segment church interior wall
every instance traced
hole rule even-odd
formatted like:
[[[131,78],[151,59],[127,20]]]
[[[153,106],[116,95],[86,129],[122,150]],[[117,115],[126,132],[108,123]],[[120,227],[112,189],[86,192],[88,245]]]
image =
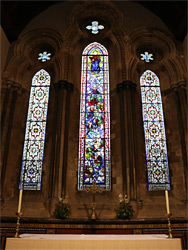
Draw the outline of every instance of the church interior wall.
[[[3,73],[6,61],[7,55],[9,48],[10,44],[1,26],[0,27],[1,44],[1,76],[2,74]]]
[[[21,167],[23,146],[31,82],[32,78],[37,71],[43,68],[51,74],[51,84],[43,168],[42,187],[41,191],[24,191],[22,209],[25,217],[33,217],[48,218],[52,217],[53,211],[58,200],[58,196],[68,195],[72,211],[70,218],[87,218],[91,207],[92,195],[85,192],[77,190],[79,127],[81,66],[81,56],[84,49],[89,43],[95,41],[104,45],[109,53],[110,76],[111,146],[112,190],[97,195],[97,214],[100,219],[115,219],[115,210],[119,203],[119,194],[123,192],[122,142],[120,97],[117,90],[117,85],[127,81],[131,82],[131,86],[136,84],[135,90],[128,92],[131,96],[135,111],[131,123],[125,118],[126,130],[132,124],[134,125],[133,136],[136,141],[135,149],[136,169],[136,183],[134,187],[137,199],[130,199],[135,211],[134,218],[163,218],[166,212],[164,191],[148,192],[144,136],[142,117],[142,111],[140,85],[140,77],[145,70],[149,69],[155,72],[160,79],[164,113],[171,185],[170,202],[172,212],[174,217],[186,217],[187,213],[186,200],[187,193],[185,175],[184,147],[186,139],[186,127],[182,127],[178,122],[180,114],[185,125],[186,115],[182,113],[181,105],[186,105],[180,95],[185,95],[185,87],[179,95],[178,100],[172,86],[176,86],[179,92],[179,82],[186,82],[186,72],[184,62],[177,50],[177,43],[160,19],[137,4],[125,2],[100,2],[101,9],[98,10],[98,16],[102,15],[102,20],[107,17],[106,22],[108,29],[104,36],[102,32],[94,39],[89,32],[83,31],[83,20],[87,20],[88,14],[83,7],[92,5],[92,3],[74,3],[64,2],[51,7],[32,20],[27,26],[13,46],[12,57],[5,69],[3,76],[2,101],[6,95],[7,79],[19,85],[10,136],[3,193],[4,199],[2,206],[2,216],[15,216],[18,200],[18,189]],[[61,80],[73,84],[74,89],[70,94],[70,104],[67,111],[66,104],[68,96],[68,90],[64,89],[59,92],[59,109],[62,113],[55,119],[57,93],[54,84]],[[9,115],[12,103],[8,101],[6,116],[2,138],[2,154],[4,157],[6,146],[7,132],[10,120]],[[55,189],[52,196],[49,196],[52,164],[52,156],[58,152],[57,159],[56,182],[53,183]],[[151,49],[154,54],[154,61],[149,64],[139,60],[140,53],[145,49]],[[36,58],[43,48],[53,51],[51,60],[44,64]],[[60,145],[58,149],[54,149],[53,142],[55,123],[60,127],[59,135]],[[63,163],[66,164],[66,185],[62,181]],[[133,20],[132,11],[136,8],[137,18]],[[13,99],[13,89],[10,90],[9,100]],[[63,156],[67,149],[67,159],[65,163]],[[66,125],[68,123],[68,134],[66,135]],[[109,27],[112,20],[113,30]],[[123,95],[125,99],[127,95],[124,90]],[[114,11],[114,15],[110,18],[110,14]],[[98,7],[93,5],[95,12]],[[68,113],[69,120],[65,121]],[[93,11],[88,11],[94,16]],[[148,17],[143,20],[143,15]],[[64,143],[67,137],[67,145]],[[115,20],[117,13],[119,17]],[[109,8],[104,8],[105,4]]]
[[[188,34],[187,34],[183,42],[183,45],[184,57],[186,63],[186,67],[188,64],[187,60],[188,62],[187,56],[188,58],[187,54],[188,55],[187,49],[188,45],[187,46],[188,42],[187,43],[188,39]]]

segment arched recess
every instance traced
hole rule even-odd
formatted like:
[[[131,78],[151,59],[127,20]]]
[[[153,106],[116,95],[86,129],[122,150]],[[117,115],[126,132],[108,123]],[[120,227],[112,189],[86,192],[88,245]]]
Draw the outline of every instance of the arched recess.
[[[11,45],[12,47],[9,52],[9,60],[7,61],[7,65],[3,74],[3,78],[7,82],[11,80],[22,84],[22,94],[17,96],[18,97],[14,104],[15,108],[15,116],[19,118],[20,126],[16,128],[16,133],[12,135],[14,138],[15,134],[19,134],[19,145],[23,151],[24,131],[27,113],[29,102],[29,98],[31,85],[31,81],[34,75],[38,70],[42,68],[49,73],[52,83],[59,81],[59,79],[63,78],[62,63],[62,57],[61,50],[63,46],[63,42],[60,33],[52,29],[48,28],[39,29],[34,29],[21,34],[19,38],[15,43]],[[54,110],[56,110],[55,103],[56,97],[56,93],[52,87],[51,92],[52,96],[49,107],[50,108],[49,113],[50,117],[47,128],[49,132],[55,131],[52,116]],[[45,62],[38,61],[39,53],[45,52],[51,53],[50,60]],[[20,154],[12,152],[11,147],[9,154],[14,153],[15,159],[19,158],[19,163],[16,167],[20,170],[15,174],[20,175],[20,171],[21,159]],[[51,154],[50,151],[51,144],[46,144],[47,148],[47,160],[43,167],[45,171],[45,166],[52,156],[52,152]],[[22,104],[22,112],[19,111],[19,116],[17,113],[17,105],[21,102]],[[8,114],[10,111],[8,106],[7,109],[3,111]],[[46,175],[45,183],[49,183]],[[15,127],[13,123],[13,132],[15,132]]]
[[[45,62],[45,67],[50,74],[53,82],[57,81],[62,78],[62,70],[61,50],[63,46],[62,36],[57,31],[48,28],[44,29],[38,28],[39,29],[34,29],[26,32],[22,34],[15,44],[10,45],[12,46],[9,53],[9,60],[6,67],[5,71],[3,73],[3,79],[7,79],[22,83],[23,88],[30,90],[30,80],[33,76],[36,71],[40,68],[42,68],[44,63],[38,60],[39,53],[46,51],[51,54],[50,61]]]
[[[82,65],[81,88],[80,117],[79,147],[78,177],[78,190],[83,190],[92,185],[93,181],[95,181],[97,186],[107,190],[111,190],[111,172],[110,149],[110,111],[109,88],[109,76],[108,53],[105,47],[98,43],[95,42],[88,45],[84,50],[82,56]]]
[[[80,83],[81,53],[88,44],[94,41],[101,44],[107,48],[110,62],[110,67],[114,69],[109,72],[110,78],[111,105],[112,122],[111,131],[112,135],[111,146],[120,145],[120,135],[119,131],[120,123],[119,112],[116,112],[117,108],[118,97],[116,93],[116,84],[123,81],[126,77],[125,70],[124,34],[122,24],[122,12],[115,3],[109,2],[101,2],[97,5],[93,2],[81,2],[73,7],[67,21],[70,25],[64,37],[64,40],[66,44],[66,51],[65,58],[67,67],[65,73],[66,77],[69,81],[74,82],[75,87],[74,96],[74,111],[80,94]],[[122,179],[120,150],[116,150],[119,151],[112,156],[119,159],[115,165],[113,160],[111,163],[115,170],[112,172],[113,186],[117,186],[121,188],[122,182],[116,182],[116,178]],[[91,24],[92,20],[98,20],[100,24],[104,25],[105,28],[95,36],[91,32],[86,29],[86,26]],[[79,147],[77,140],[73,149],[77,150]],[[79,138],[79,133],[74,131],[76,138]],[[75,115],[70,119],[77,119],[77,115]],[[88,12],[84,12],[86,8]],[[78,196],[82,194],[78,192]],[[78,162],[77,157],[76,158],[76,162]],[[76,168],[77,170],[77,163]]]
[[[20,189],[31,190],[40,190],[41,188],[42,172],[43,158],[45,139],[45,135],[47,118],[48,102],[49,98],[50,82],[50,75],[44,70],[42,69],[36,73],[33,78],[31,87],[30,96],[26,126],[25,138],[24,145],[22,163],[22,167],[20,181]]]
[[[157,74],[160,79],[160,87],[163,98],[164,109],[164,113],[167,113],[167,119],[164,120],[168,125],[167,133],[172,141],[175,137],[176,132],[179,139],[176,142],[176,147],[181,150],[182,157],[178,162],[184,171],[185,181],[185,186],[187,187],[186,181],[187,171],[187,155],[186,148],[187,132],[186,111],[185,107],[187,106],[186,83],[186,73],[184,61],[182,57],[181,46],[172,36],[156,28],[151,30],[150,28],[139,28],[130,33],[129,49],[131,56],[128,62],[128,77],[134,82],[139,83],[140,76],[144,71],[151,70]],[[141,54],[146,51],[152,54],[154,60],[147,63],[141,60]],[[168,122],[174,119],[177,121],[175,128]],[[170,157],[173,150],[170,143],[168,148]],[[175,165],[171,164],[170,171],[174,172]],[[144,159],[140,155],[139,160],[141,159],[141,163],[143,166]],[[173,111],[170,107],[173,104],[175,108]],[[139,102],[137,105],[141,112],[141,109]],[[138,96],[138,100],[140,103],[140,96]],[[136,116],[140,116],[139,112]],[[171,130],[175,129],[175,131]]]
[[[145,141],[146,161],[147,165],[148,183],[148,190],[161,190],[166,189],[170,190],[170,182],[169,177],[168,162],[166,140],[163,112],[162,102],[160,90],[160,84],[159,79],[155,73],[147,69],[142,75],[140,79],[141,93],[142,103],[143,121],[144,127]]]
[[[181,57],[181,52],[179,48],[178,49],[178,44],[172,36],[156,28],[151,30],[150,28],[145,28],[141,27],[143,28],[138,28],[130,33],[129,34],[130,38],[129,43],[129,50],[131,54],[128,63],[128,78],[132,80],[133,82],[137,82],[140,74],[148,68],[155,70],[157,72],[166,71],[164,75],[167,75],[169,79],[168,84],[166,81],[162,82],[163,79],[161,79],[161,86],[165,89],[170,88],[170,85],[182,81],[186,80],[186,71],[183,59]],[[145,63],[145,61],[141,61],[141,56],[140,54],[146,51],[152,54],[154,60],[149,63]]]
[[[65,62],[66,66],[65,75],[65,79],[68,79],[70,81],[79,83],[80,79],[75,79],[75,74],[71,74],[72,70],[77,70],[77,67],[71,68],[73,64],[79,65],[78,61],[81,54],[80,49],[82,50],[90,43],[94,41],[93,38],[97,42],[103,44],[107,49],[109,54],[109,58],[112,58],[111,65],[115,70],[111,71],[110,82],[111,80],[110,89],[115,88],[115,83],[125,80],[126,76],[125,58],[124,45],[124,36],[125,34],[123,28],[123,16],[122,11],[116,3],[110,2],[106,2],[101,2],[97,4],[97,6],[95,2],[80,2],[79,4],[75,4],[71,10],[70,14],[67,19],[67,23],[69,23],[69,28],[64,36],[64,40],[66,44]],[[104,29],[98,33],[95,37],[91,32],[86,29],[86,26],[91,24],[92,20],[98,20],[99,24],[104,25]],[[87,12],[84,10],[87,9]],[[118,61],[121,60],[121,63]]]

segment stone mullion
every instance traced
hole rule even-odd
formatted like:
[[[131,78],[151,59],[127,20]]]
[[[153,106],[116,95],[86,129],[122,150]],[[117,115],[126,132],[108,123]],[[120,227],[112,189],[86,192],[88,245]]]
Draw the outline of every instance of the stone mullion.
[[[6,171],[7,162],[8,158],[10,143],[11,134],[14,117],[14,115],[16,104],[18,90],[20,89],[20,85],[15,83],[12,86],[13,91],[12,94],[10,110],[8,121],[8,126],[5,141],[4,153],[3,158],[1,172],[1,200],[3,200],[3,194],[4,182]]]
[[[187,154],[186,149],[185,136],[183,124],[183,121],[181,111],[181,102],[179,97],[177,85],[175,86],[173,86],[172,89],[173,90],[176,102],[177,112],[178,120],[179,132],[181,144],[182,155],[184,168],[185,183],[186,189],[186,193],[187,191],[187,179],[188,175],[187,160]]]
[[[71,91],[73,91],[73,84],[69,83],[67,83],[66,86],[66,98],[65,113],[64,130],[64,144],[63,157],[62,174],[62,193],[61,191],[62,197],[65,197],[66,193],[66,181],[67,169],[67,165],[68,147],[68,139],[69,125],[69,121],[70,105],[70,101]]]
[[[123,189],[123,194],[127,194],[126,179],[126,159],[125,154],[126,150],[125,141],[125,113],[124,106],[123,89],[123,84],[117,84],[117,91],[119,95],[119,99],[120,115],[120,119],[121,137],[121,148],[122,166],[122,179],[123,185],[122,183]]]

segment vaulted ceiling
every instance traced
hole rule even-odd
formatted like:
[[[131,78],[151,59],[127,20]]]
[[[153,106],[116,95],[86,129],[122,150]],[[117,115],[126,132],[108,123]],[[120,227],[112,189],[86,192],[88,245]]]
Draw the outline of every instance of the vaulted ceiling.
[[[53,5],[64,1],[17,1],[1,0],[1,20],[2,18],[1,24],[4,31],[9,41],[12,42],[17,39],[19,34],[22,30],[30,21],[30,20],[49,7]],[[140,4],[152,12],[156,15],[161,18],[168,28],[174,35],[177,40],[183,42],[184,39],[187,33],[187,1],[171,1],[133,1]]]

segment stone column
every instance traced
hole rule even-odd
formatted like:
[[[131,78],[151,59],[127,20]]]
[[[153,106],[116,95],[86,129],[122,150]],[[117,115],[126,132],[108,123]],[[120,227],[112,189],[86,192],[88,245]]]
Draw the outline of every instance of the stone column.
[[[60,196],[65,195],[66,176],[67,162],[68,140],[69,115],[70,109],[69,111],[70,101],[70,94],[73,89],[73,85],[65,81],[61,80],[54,84],[55,94],[55,102],[53,122],[53,136],[52,141],[51,162],[50,166],[49,187],[49,198],[54,200],[51,205],[51,210],[54,209],[54,205],[57,200],[57,197]]]
[[[120,115],[120,119],[121,133],[121,147],[122,165],[122,175],[123,189],[123,193],[126,194],[127,194],[127,189],[126,172],[126,157],[125,153],[126,151],[125,134],[125,116],[124,103],[123,88],[123,84],[117,84],[117,91],[119,94]]]
[[[137,184],[136,177],[137,173],[136,168],[136,143],[135,114],[135,110],[136,84],[134,84],[130,81],[125,81],[122,83],[117,85],[117,92],[119,93],[120,107],[121,130],[121,141],[122,145],[121,149],[122,153],[122,164],[123,186],[123,192],[128,195],[131,200],[137,200]]]
[[[58,133],[60,124],[61,123],[60,114],[61,114],[60,109],[62,108],[60,104],[59,105],[60,100],[60,96],[62,85],[62,84],[60,81],[56,83],[53,86],[55,90],[55,104],[54,108],[53,125],[52,143],[51,158],[50,168],[49,185],[49,198],[52,198],[57,197],[57,190],[56,186],[58,173],[58,168],[57,161],[59,152],[58,148],[60,147],[60,137],[58,137]]]
[[[63,156],[62,173],[62,190],[61,195],[63,198],[66,194],[66,182],[67,164],[68,146],[68,138],[69,126],[69,122],[70,104],[70,95],[73,90],[74,87],[73,84],[67,82],[66,85],[66,104],[65,111],[64,128],[64,149]]]
[[[9,151],[10,141],[12,128],[13,126],[14,115],[16,104],[17,97],[18,91],[19,90],[21,89],[21,85],[12,81],[8,81],[8,85],[10,88],[10,89],[6,91],[5,96],[3,107],[2,116],[3,120],[3,124],[4,126],[5,118],[7,118],[7,130],[4,132],[6,132],[4,136],[5,138],[4,150],[2,156],[1,176],[1,199],[3,202],[3,193],[4,183],[6,171],[7,162]],[[8,108],[8,103],[10,103],[10,105]]]
[[[182,119],[184,132],[185,144],[187,147],[187,92],[186,85],[187,87],[187,82],[179,82],[178,85],[178,94],[180,102],[180,106]]]
[[[180,82],[180,83],[172,85],[172,91],[173,91],[176,103],[178,120],[179,132],[181,144],[182,155],[183,159],[184,171],[185,180],[186,192],[188,187],[187,186],[188,184],[187,179],[188,175],[187,160],[186,139],[187,141],[187,107],[187,102],[186,89],[186,85],[184,82]]]
[[[2,140],[4,129],[3,131],[4,125],[4,124],[7,112],[7,108],[9,100],[10,91],[11,87],[14,83],[11,81],[7,80],[7,82],[6,80],[2,87],[4,87],[5,91],[5,93],[3,103],[2,109],[1,122],[1,140]]]

